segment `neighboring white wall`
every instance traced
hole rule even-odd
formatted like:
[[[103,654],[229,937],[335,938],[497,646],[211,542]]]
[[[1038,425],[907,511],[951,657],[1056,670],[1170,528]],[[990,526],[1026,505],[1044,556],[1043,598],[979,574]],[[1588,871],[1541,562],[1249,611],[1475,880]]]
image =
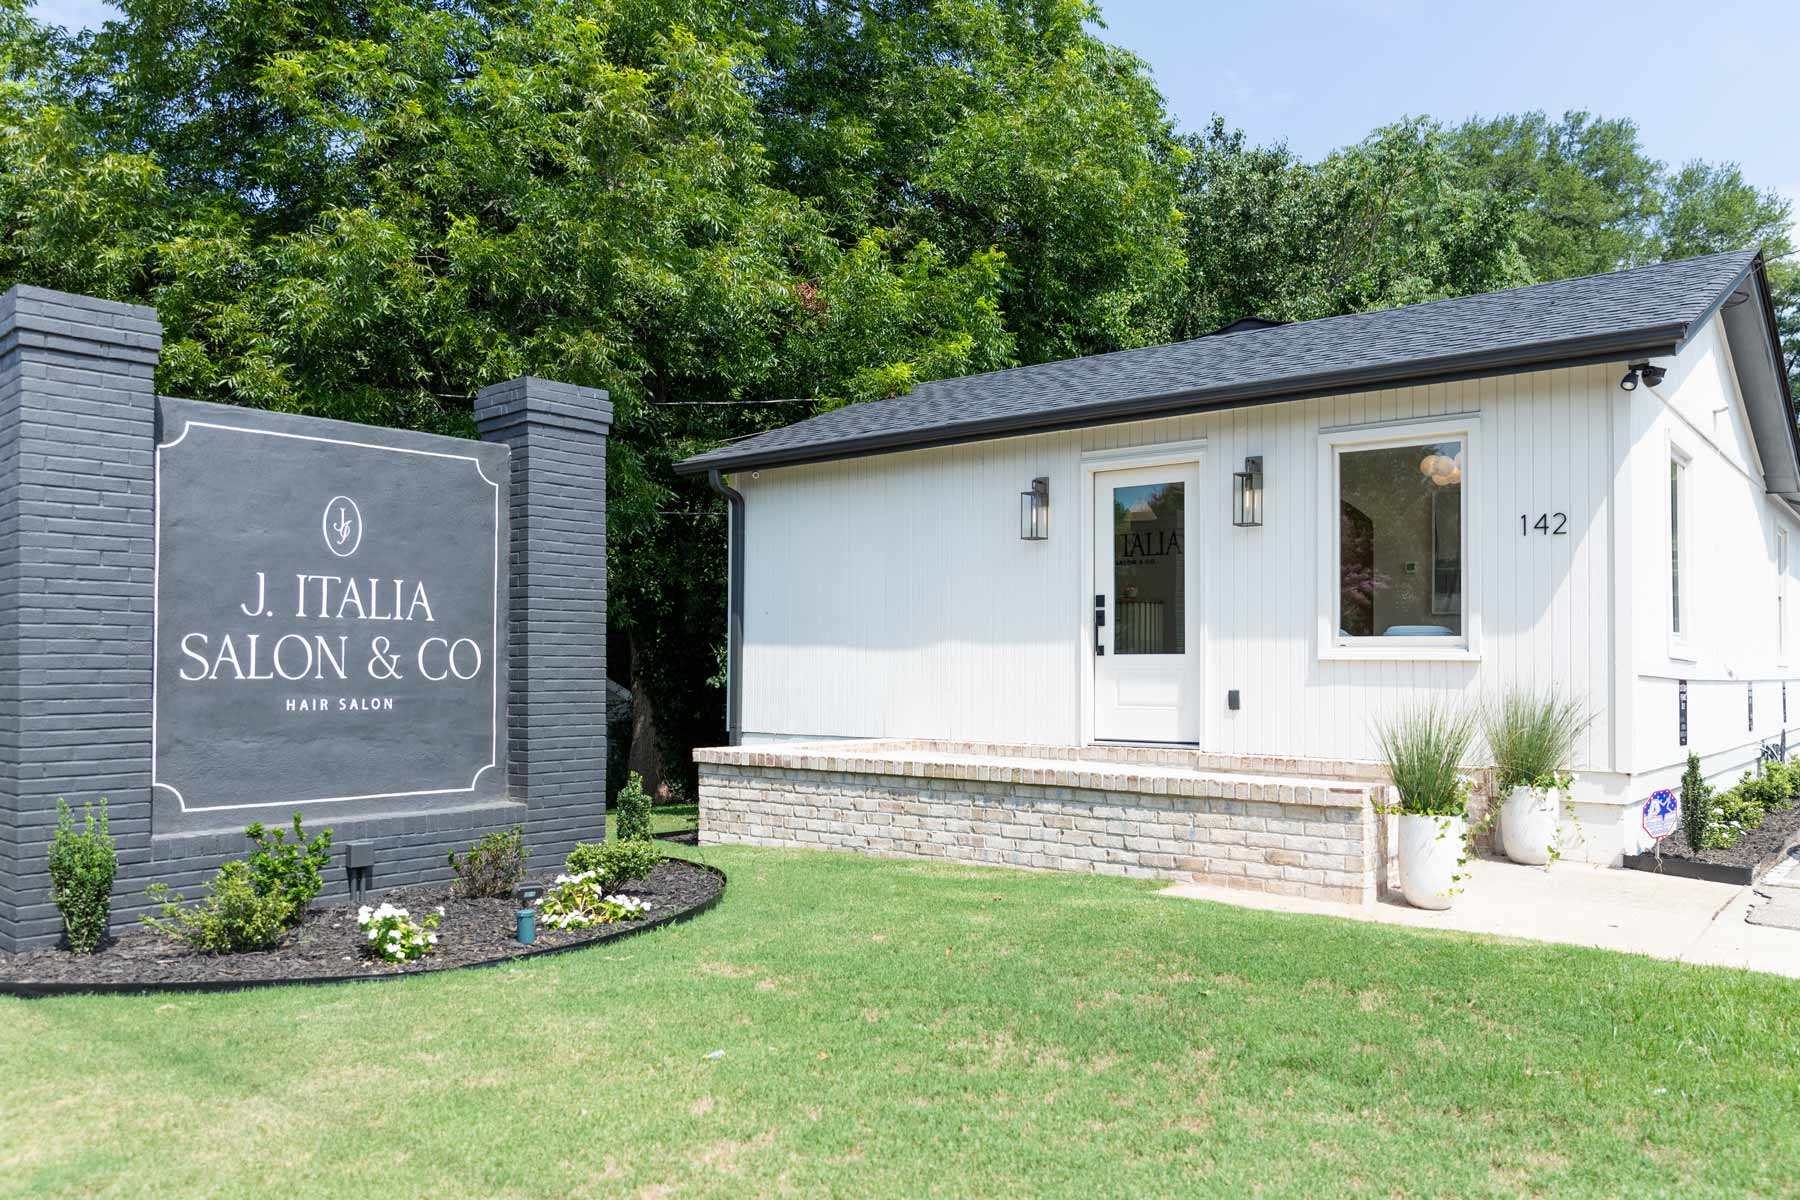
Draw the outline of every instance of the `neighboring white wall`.
[[[1755,761],[1760,743],[1782,736],[1782,682],[1796,680],[1794,556],[1800,523],[1784,500],[1768,495],[1721,323],[1716,317],[1671,366],[1660,388],[1639,387],[1630,400],[1631,440],[1620,484],[1634,512],[1629,623],[1635,688],[1630,768],[1640,793],[1675,782],[1690,750],[1700,755],[1707,775],[1726,783]],[[1670,637],[1670,454],[1685,454],[1684,632],[1680,640]],[[1791,741],[1800,727],[1800,682],[1788,683],[1788,726]],[[1688,680],[1688,744],[1679,745],[1678,680]],[[1778,532],[1789,531],[1788,575],[1781,579],[1776,568]],[[1787,599],[1786,651],[1779,649],[1777,594],[1784,588]],[[1754,686],[1754,729],[1745,692]]]
[[[1507,680],[1560,685],[1591,699],[1600,712],[1580,756],[1582,767],[1618,771],[1625,756],[1614,743],[1615,689],[1631,680],[1611,668],[1614,463],[1627,442],[1617,386],[1623,363],[1290,403],[735,475],[747,502],[743,725],[747,737],[876,736],[1074,744],[1081,737],[1081,668],[1090,646],[1091,585],[1080,577],[1081,541],[1090,535],[1081,489],[1083,451],[1205,438],[1193,552],[1202,555],[1204,646],[1202,747],[1224,753],[1372,759],[1371,719],[1421,695],[1477,696]],[[1480,636],[1477,661],[1320,661],[1317,640],[1320,430],[1479,412],[1480,442],[1467,468],[1467,534]],[[1266,486],[1263,528],[1231,526],[1230,475],[1251,454],[1263,455]],[[1019,494],[1038,475],[1050,478],[1052,524],[1048,542],[1018,538]],[[1519,517],[1567,513],[1567,535],[1520,534]],[[1242,710],[1226,711],[1226,691],[1241,689]]]

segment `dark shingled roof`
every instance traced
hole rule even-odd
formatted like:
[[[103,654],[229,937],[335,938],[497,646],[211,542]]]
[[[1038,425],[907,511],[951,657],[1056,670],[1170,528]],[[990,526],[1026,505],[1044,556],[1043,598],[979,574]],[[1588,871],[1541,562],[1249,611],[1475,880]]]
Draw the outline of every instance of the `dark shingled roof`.
[[[865,454],[1455,378],[1674,354],[1754,269],[1756,253],[1745,250],[1478,295],[1258,329],[921,384],[907,395],[838,409],[687,459],[676,467],[682,474],[837,459]]]

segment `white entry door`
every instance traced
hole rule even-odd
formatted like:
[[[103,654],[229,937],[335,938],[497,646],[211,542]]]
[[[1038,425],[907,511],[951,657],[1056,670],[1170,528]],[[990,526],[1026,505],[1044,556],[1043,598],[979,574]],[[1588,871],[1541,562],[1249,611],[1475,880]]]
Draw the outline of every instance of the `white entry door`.
[[[1094,475],[1093,552],[1093,733],[1094,739],[1198,744],[1199,734],[1198,553],[1191,553],[1198,516],[1198,464],[1188,463],[1098,472]]]

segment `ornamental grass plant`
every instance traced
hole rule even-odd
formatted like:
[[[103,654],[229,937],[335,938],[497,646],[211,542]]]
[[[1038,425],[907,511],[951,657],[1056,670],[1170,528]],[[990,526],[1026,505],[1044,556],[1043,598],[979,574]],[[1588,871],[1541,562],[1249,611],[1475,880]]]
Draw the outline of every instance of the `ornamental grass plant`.
[[[1377,742],[1400,801],[1394,809],[1401,815],[1465,816],[1468,786],[1460,771],[1477,734],[1477,715],[1463,705],[1442,701],[1429,701],[1412,707],[1376,725]]]
[[[1565,787],[1575,748],[1593,718],[1586,705],[1553,689],[1509,688],[1482,713],[1482,726],[1496,772],[1498,793],[1503,796],[1518,787],[1546,790]]]

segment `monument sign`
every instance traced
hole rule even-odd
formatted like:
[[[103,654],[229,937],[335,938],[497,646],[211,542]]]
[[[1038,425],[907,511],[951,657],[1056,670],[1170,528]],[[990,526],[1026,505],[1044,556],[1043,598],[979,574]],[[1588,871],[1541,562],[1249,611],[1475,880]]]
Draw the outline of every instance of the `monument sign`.
[[[106,802],[120,863],[112,912],[115,928],[132,923],[153,880],[194,896],[224,860],[245,854],[244,826],[302,815],[310,832],[330,826],[336,847],[355,848],[359,884],[379,888],[447,877],[447,852],[518,824],[539,868],[560,861],[577,840],[603,837],[605,804],[606,442],[612,411],[603,391],[523,377],[481,388],[472,396],[473,438],[449,437],[157,396],[161,325],[150,308],[20,286],[0,295],[0,547],[0,720],[10,732],[0,753],[0,951],[52,944],[61,933],[46,870],[58,803]],[[327,895],[347,891],[349,858],[326,870]]]

